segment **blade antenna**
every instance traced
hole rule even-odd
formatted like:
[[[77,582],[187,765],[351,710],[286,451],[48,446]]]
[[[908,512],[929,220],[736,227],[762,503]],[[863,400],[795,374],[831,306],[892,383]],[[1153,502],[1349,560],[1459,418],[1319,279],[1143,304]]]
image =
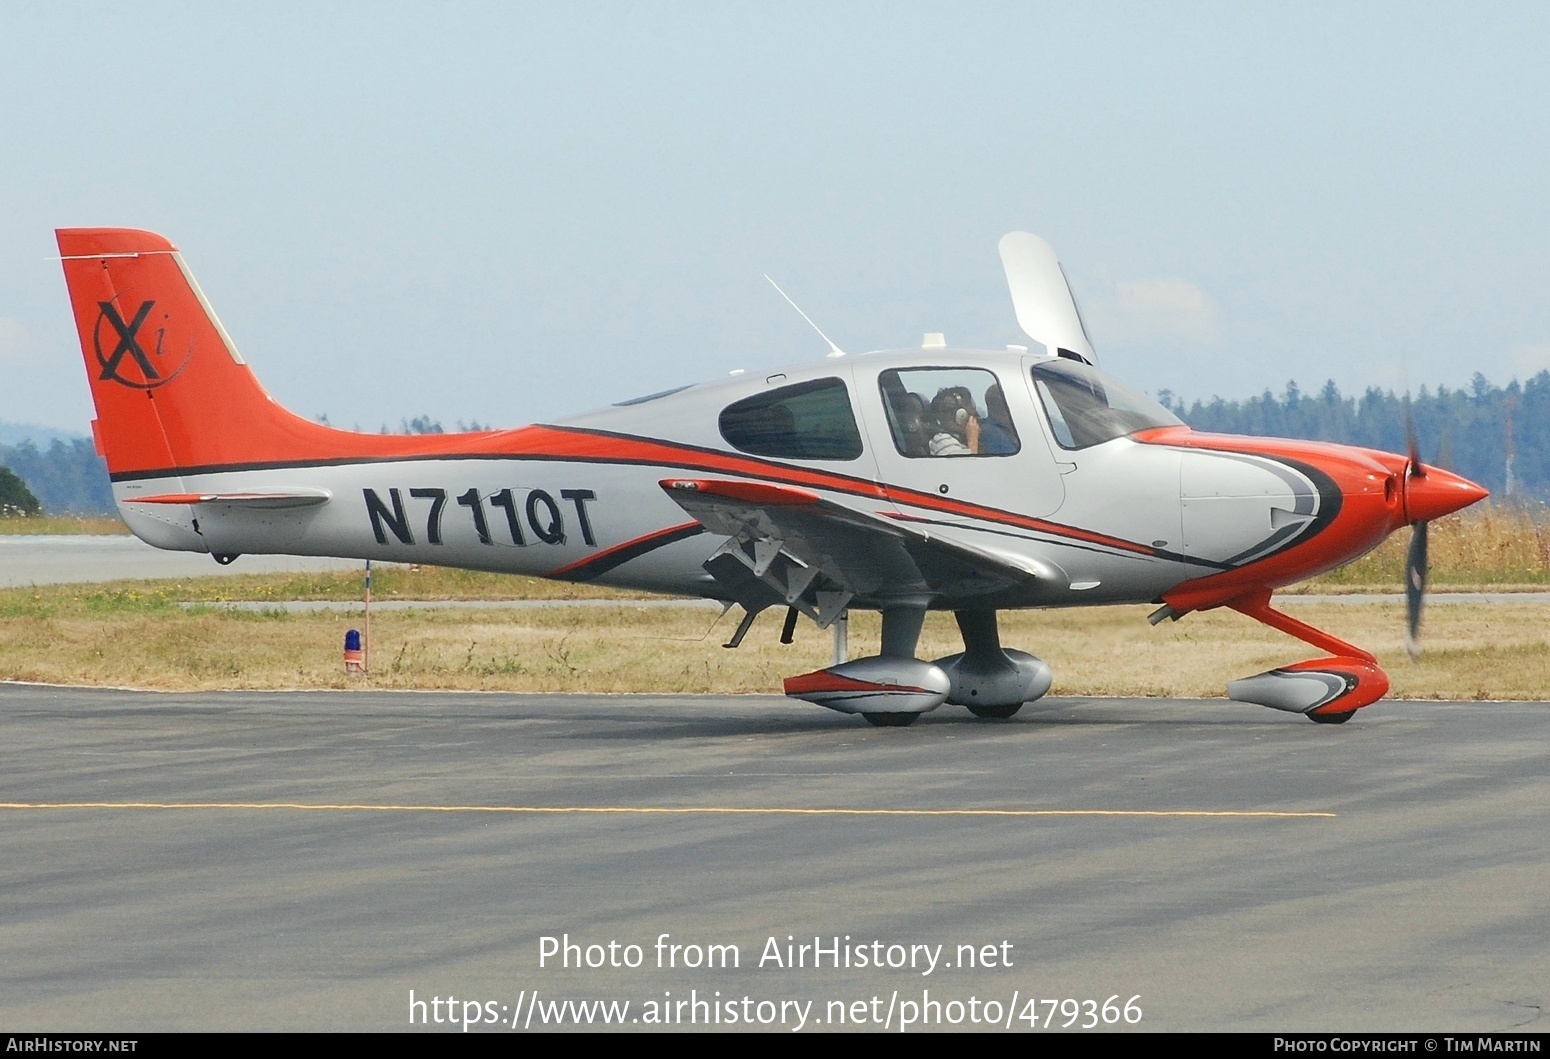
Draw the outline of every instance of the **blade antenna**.
[[[831,358],[845,356],[845,352],[833,342],[769,275],[765,274],[765,278],[776,290],[828,345],[831,351],[829,355]]]

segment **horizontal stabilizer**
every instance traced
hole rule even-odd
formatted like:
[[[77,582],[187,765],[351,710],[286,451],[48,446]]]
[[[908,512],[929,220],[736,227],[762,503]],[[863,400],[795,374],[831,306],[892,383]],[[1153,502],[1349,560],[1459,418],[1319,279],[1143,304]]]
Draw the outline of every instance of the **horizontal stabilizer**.
[[[277,509],[303,507],[323,504],[331,498],[329,490],[304,488],[286,491],[212,493],[181,493],[122,498],[126,503],[175,505],[216,504],[257,509]]]

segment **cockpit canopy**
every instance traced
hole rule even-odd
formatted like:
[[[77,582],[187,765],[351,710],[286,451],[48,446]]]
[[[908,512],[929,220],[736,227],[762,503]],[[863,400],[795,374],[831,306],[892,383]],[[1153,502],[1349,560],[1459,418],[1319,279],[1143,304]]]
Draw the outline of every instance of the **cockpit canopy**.
[[[907,458],[1016,455],[1023,447],[1000,380],[1008,378],[972,361],[957,365],[927,364],[884,369],[877,377],[883,412],[898,452]],[[719,413],[720,436],[735,449],[752,455],[778,459],[854,461],[863,455],[863,440],[846,380],[828,376],[786,385],[734,401]],[[1058,445],[1065,450],[1084,449],[1149,428],[1182,425],[1181,420],[1151,398],[1084,363],[1067,358],[1039,359],[1027,368]]]

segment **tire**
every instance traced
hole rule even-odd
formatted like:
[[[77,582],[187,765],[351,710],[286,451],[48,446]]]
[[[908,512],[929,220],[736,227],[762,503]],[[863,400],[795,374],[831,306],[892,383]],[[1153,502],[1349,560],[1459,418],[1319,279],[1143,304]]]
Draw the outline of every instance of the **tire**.
[[[879,727],[905,727],[910,725],[922,715],[914,712],[873,712],[861,714],[870,724]]]
[[[1350,711],[1350,712],[1320,715],[1318,714],[1308,714],[1309,719],[1320,724],[1343,724],[1353,716],[1356,711]]]
[[[1008,719],[1015,715],[1022,707],[1022,702],[1009,705],[994,706],[978,705],[967,705],[967,709],[975,716],[982,719]]]

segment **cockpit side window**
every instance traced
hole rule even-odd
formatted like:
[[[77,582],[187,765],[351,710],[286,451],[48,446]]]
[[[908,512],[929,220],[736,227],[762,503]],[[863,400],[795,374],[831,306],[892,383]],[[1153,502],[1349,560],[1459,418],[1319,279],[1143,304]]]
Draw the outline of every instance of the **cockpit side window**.
[[[725,408],[719,418],[719,429],[724,439],[737,450],[753,455],[785,459],[850,461],[862,456],[863,446],[845,382],[837,378],[828,378],[788,386],[743,399]]]
[[[1064,449],[1073,450],[1085,448],[1153,427],[1182,425],[1182,421],[1155,401],[1087,365],[1064,359],[1054,359],[1033,365],[1032,377],[1058,443]]]
[[[891,369],[880,374],[879,383],[892,436],[898,452],[907,457],[999,456],[1016,454],[1021,444],[997,376],[982,368],[952,368]]]

